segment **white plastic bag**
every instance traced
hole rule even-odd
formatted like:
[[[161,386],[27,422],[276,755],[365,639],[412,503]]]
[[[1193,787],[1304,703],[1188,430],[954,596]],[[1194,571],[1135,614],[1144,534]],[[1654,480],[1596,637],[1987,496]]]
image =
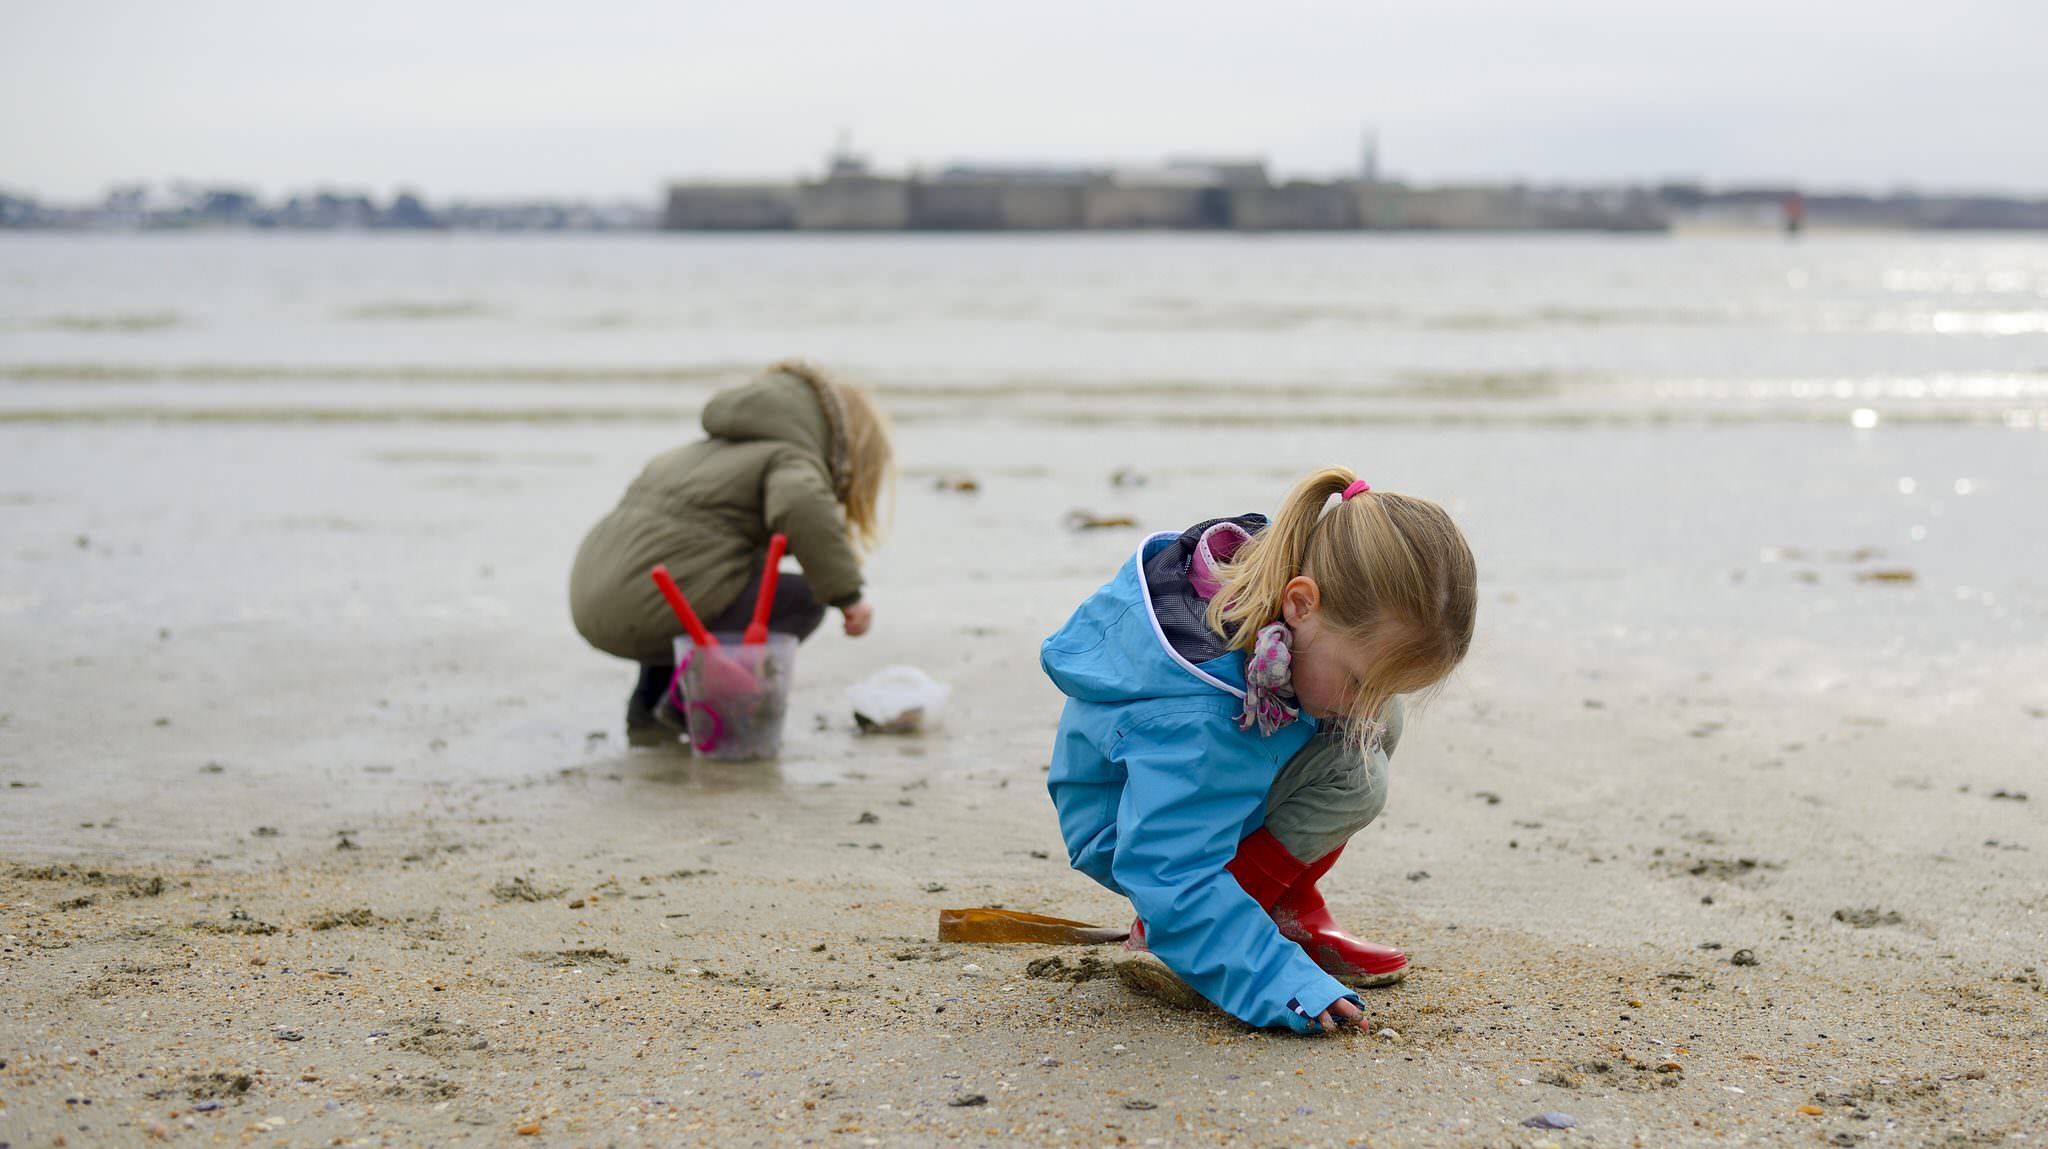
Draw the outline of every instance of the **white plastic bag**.
[[[950,687],[935,680],[918,668],[906,665],[893,665],[882,669],[846,691],[858,727],[864,733],[914,733],[935,723],[950,693]]]

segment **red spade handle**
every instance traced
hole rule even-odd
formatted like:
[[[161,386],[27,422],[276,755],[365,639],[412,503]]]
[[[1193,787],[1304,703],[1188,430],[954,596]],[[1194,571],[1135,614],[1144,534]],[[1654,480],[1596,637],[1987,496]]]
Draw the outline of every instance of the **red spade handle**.
[[[700,647],[717,647],[720,643],[704,626],[669,573],[665,565],[657,565],[649,572],[651,577],[693,641]]]
[[[759,645],[766,643],[769,633],[768,626],[779,578],[779,565],[787,550],[788,541],[786,535],[778,532],[771,537],[760,590],[752,618],[743,636],[743,645]]]

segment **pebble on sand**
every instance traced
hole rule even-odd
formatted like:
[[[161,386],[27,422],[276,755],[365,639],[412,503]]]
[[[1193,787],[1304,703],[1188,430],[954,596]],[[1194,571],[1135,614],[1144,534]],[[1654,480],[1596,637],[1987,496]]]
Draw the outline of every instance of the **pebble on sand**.
[[[1523,1127],[1542,1129],[1567,1129],[1576,1127],[1578,1123],[1575,1117],[1562,1112],[1550,1111],[1525,1119],[1520,1123]]]

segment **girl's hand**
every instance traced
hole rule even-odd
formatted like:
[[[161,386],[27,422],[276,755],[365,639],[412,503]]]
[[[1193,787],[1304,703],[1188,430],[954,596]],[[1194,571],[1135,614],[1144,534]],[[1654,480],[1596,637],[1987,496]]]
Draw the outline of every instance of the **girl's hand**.
[[[1347,999],[1340,998],[1318,1016],[1317,1021],[1325,1033],[1335,1032],[1337,1028],[1346,1025],[1358,1026],[1363,1024],[1365,1016],[1362,1010]]]
[[[867,632],[872,624],[873,610],[871,604],[865,601],[859,601],[843,609],[845,635],[857,638]]]

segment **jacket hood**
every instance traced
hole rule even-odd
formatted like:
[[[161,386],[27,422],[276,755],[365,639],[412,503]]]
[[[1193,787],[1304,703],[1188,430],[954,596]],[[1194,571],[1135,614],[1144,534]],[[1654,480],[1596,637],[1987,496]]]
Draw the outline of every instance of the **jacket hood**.
[[[733,441],[766,440],[787,442],[812,452],[826,463],[837,497],[845,499],[850,477],[849,452],[843,407],[837,394],[822,377],[800,364],[778,365],[749,383],[714,395],[707,403],[700,418],[706,434]]]
[[[1154,587],[1147,579],[1147,567],[1166,550],[1179,544],[1184,536],[1169,532],[1148,537],[1107,583],[1082,603],[1065,624],[1041,645],[1041,666],[1064,694],[1086,702],[1115,703],[1162,697],[1230,695],[1242,699],[1245,689],[1242,652],[1232,652],[1198,663],[1184,656],[1167,637],[1153,592],[1175,593],[1172,587]]]

